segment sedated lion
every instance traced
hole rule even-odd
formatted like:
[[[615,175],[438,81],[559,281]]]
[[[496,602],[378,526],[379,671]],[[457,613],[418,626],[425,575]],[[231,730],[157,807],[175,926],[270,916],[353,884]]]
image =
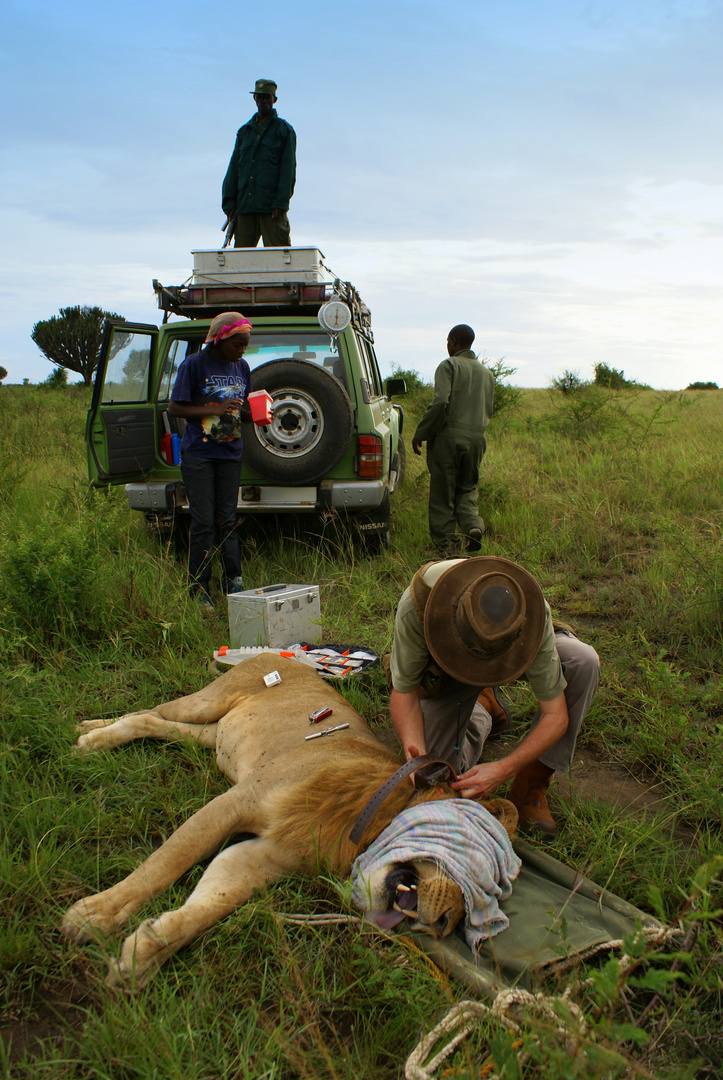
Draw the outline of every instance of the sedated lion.
[[[395,787],[366,826],[358,844],[351,842],[349,832],[373,792],[399,768],[402,759],[378,742],[359,713],[308,666],[293,660],[262,654],[238,664],[197,693],[113,720],[91,720],[80,724],[79,750],[110,749],[144,737],[166,740],[190,740],[216,751],[217,764],[234,786],[201,808],[129,876],[104,892],[79,900],[66,913],[61,930],[76,941],[122,930],[146,902],[163,893],[191,866],[212,856],[233,835],[252,833],[253,837],[225,848],[211,860],[196,888],[181,907],[145,921],[124,942],[119,959],[110,962],[109,985],[142,987],[168,957],[249,899],[254,890],[287,874],[332,869],[346,875],[355,859],[404,808],[432,800],[459,797],[446,783],[420,792],[406,780]],[[461,888],[432,861],[419,860],[397,864],[372,884],[374,909],[403,911],[413,928],[441,938],[451,932],[465,911]],[[332,725],[348,723],[348,728],[307,742],[310,713],[328,704],[333,707]],[[512,835],[517,810],[504,799],[483,803]],[[267,688],[263,677],[277,669],[281,683]]]

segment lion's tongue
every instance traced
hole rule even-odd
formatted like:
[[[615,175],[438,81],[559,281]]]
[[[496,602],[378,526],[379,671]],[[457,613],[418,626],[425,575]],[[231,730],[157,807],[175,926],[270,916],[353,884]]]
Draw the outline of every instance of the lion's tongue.
[[[405,913],[392,909],[385,912],[372,912],[371,917],[371,921],[376,925],[384,929],[391,929],[405,918]]]

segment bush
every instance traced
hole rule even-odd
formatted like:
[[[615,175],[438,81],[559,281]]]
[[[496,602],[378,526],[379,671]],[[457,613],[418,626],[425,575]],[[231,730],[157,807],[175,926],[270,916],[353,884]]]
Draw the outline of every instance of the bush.
[[[718,384],[714,382],[710,381],[705,382],[701,381],[697,381],[688,385],[687,390],[715,390],[719,389]]]
[[[115,565],[113,551],[117,543],[112,516],[99,513],[98,508],[90,505],[72,512],[69,508],[67,519],[62,521],[58,515],[25,531],[9,531],[0,550],[0,582],[3,598],[0,602],[0,613],[10,615],[17,628],[36,648],[60,641],[66,645],[105,636],[114,610],[123,611],[126,623],[132,614],[125,594],[124,574],[110,574]]]
[[[502,381],[515,373],[516,369],[505,364],[503,357],[493,363],[486,362],[487,367],[495,378],[494,399],[494,415],[498,415],[505,410],[511,411],[519,407],[522,395],[521,389],[510,385]]]
[[[577,372],[570,371],[566,369],[561,376],[551,380],[551,388],[565,394],[570,394],[577,393],[590,384],[584,381]]]
[[[427,388],[429,384],[425,383],[418,371],[414,370],[404,370],[393,364],[391,377],[404,379],[406,383],[407,392],[414,392],[421,389]]]
[[[627,388],[650,389],[650,387],[646,385],[633,380],[626,379],[623,371],[611,367],[602,362],[595,365],[594,370],[594,383],[599,386],[614,390],[618,390]]]
[[[619,415],[611,404],[609,396],[597,385],[588,383],[582,386],[574,393],[566,393],[564,400],[555,397],[555,413],[550,417],[542,418],[552,429],[576,442],[586,442],[592,439],[596,439],[614,429],[619,421]]]
[[[56,367],[48,376],[44,381],[43,385],[53,389],[66,387],[68,384],[68,378],[67,369],[60,367]]]

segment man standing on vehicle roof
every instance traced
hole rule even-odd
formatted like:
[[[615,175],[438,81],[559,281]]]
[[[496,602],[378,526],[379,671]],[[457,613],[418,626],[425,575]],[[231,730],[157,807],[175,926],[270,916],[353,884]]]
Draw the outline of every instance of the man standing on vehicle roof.
[[[458,542],[455,538],[456,524],[467,539],[466,550],[472,552],[479,550],[485,526],[477,508],[477,489],[480,465],[486,448],[485,432],[493,412],[494,376],[470,349],[476,335],[470,326],[461,323],[450,330],[447,340],[448,357],[435,371],[434,398],[422,416],[412,440],[413,453],[420,455],[422,443],[427,441],[427,463],[430,474],[428,516],[431,539],[440,557],[447,558],[459,554]]]
[[[243,445],[242,424],[252,421],[247,398],[252,389],[250,368],[243,356],[249,344],[252,325],[240,312],[225,312],[212,319],[202,351],[185,358],[179,368],[168,407],[169,416],[185,418],[186,424],[181,444],[181,471],[188,499],[191,521],[188,566],[192,595],[199,597],[208,613],[214,612],[209,592],[212,553],[217,542],[221,554],[224,593],[233,593],[242,590],[239,544],[236,532],[236,520]]]
[[[275,108],[277,84],[269,79],[258,79],[252,92],[258,111],[237,133],[235,146],[222,187],[222,209],[230,221],[235,218],[234,243],[236,247],[256,247],[261,236],[264,246],[291,246],[290,227],[287,213],[295,185],[296,169],[296,135],[290,124],[278,116]]]
[[[579,730],[592,701],[598,683],[599,659],[595,650],[577,639],[567,627],[555,626],[538,582],[524,568],[504,558],[479,557],[429,563],[418,570],[400,601],[395,618],[390,667],[390,713],[408,760],[428,753],[448,760],[460,775],[452,786],[464,797],[489,797],[502,782],[514,780],[508,796],[518,809],[521,828],[551,840],[557,831],[545,796],[554,771],[570,768]],[[521,678],[527,679],[539,703],[530,731],[510,753],[498,760],[478,764],[495,712],[501,709],[492,688]]]

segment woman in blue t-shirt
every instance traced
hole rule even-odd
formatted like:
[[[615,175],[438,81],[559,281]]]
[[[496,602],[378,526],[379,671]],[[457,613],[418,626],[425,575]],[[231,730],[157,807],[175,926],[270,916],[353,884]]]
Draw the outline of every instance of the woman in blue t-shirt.
[[[228,594],[242,589],[239,546],[235,528],[243,445],[242,424],[251,421],[250,409],[246,400],[252,389],[250,368],[242,356],[249,344],[252,327],[251,322],[238,312],[226,312],[216,317],[210,325],[206,342],[201,351],[186,358],[179,368],[168,409],[169,415],[185,418],[186,425],[181,444],[182,456],[181,470],[189,503],[191,519],[189,555],[189,573],[192,595],[198,595],[208,610],[213,611],[209,590],[213,549],[217,541],[221,556],[224,589]]]

